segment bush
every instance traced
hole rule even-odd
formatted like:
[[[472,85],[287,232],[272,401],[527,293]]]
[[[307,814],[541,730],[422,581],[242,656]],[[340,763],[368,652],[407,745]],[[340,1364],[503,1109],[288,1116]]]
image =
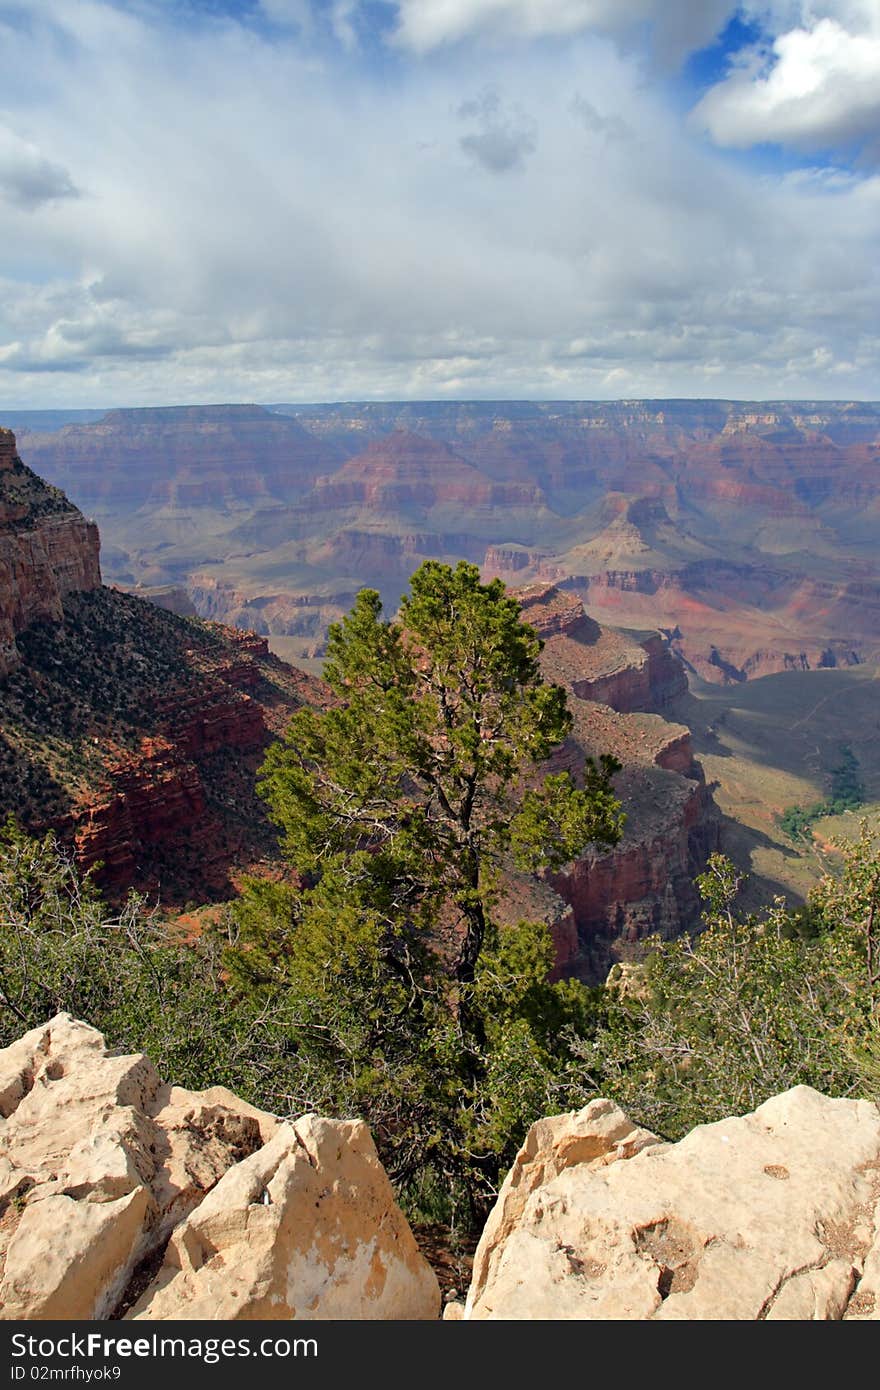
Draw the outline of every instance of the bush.
[[[854,1094],[876,1098],[880,1092],[880,1038],[877,1014],[878,972],[873,913],[880,897],[880,864],[874,839],[866,827],[859,845],[846,849],[842,875],[824,879],[811,895],[807,913],[788,910],[780,899],[760,917],[739,917],[733,908],[741,882],[729,860],[714,855],[699,882],[705,901],[705,930],[698,938],[656,943],[634,988],[605,990],[605,1020],[592,1042],[575,1044],[575,1052],[589,1069],[583,1097],[600,1092],[613,1096],[641,1123],[674,1140],[695,1125],[746,1112],[778,1092],[805,1083],[833,1096]]]
[[[142,897],[132,893],[118,912],[110,912],[89,876],[81,879],[72,860],[51,834],[41,839],[28,838],[9,821],[0,833],[0,1045],[4,1045],[63,1010],[99,1028],[116,1051],[146,1051],[161,1073],[179,1084],[199,1088],[223,1082],[257,1104],[284,1110],[289,1088],[283,1061],[286,1045],[282,1013],[270,1018],[227,992],[220,966],[224,939],[210,930],[193,942],[185,942]]]

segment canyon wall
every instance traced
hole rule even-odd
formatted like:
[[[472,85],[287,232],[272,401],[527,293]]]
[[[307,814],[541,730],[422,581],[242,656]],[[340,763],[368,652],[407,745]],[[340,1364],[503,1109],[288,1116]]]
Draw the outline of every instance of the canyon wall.
[[[691,746],[689,729],[667,721],[656,711],[688,685],[680,662],[657,634],[632,634],[606,630],[587,616],[577,595],[552,585],[537,585],[518,591],[523,614],[545,640],[540,662],[545,678],[565,686],[574,721],[571,736],[548,765],[550,771],[569,770],[577,780],[587,758],[610,752],[624,764],[614,783],[627,817],[622,841],[612,848],[593,847],[546,881],[561,904],[557,919],[551,921],[557,948],[557,975],[574,975],[591,982],[601,981],[613,963],[631,957],[647,937],[657,934],[669,939],[699,925],[700,899],[693,880],[719,846],[720,815]]]
[[[257,635],[193,622],[132,595],[101,586],[98,530],[55,488],[49,487],[20,462],[11,433],[1,431],[0,444],[0,766],[6,805],[25,827],[39,834],[53,828],[73,849],[82,869],[99,869],[99,881],[115,892],[135,884],[142,890],[159,892],[167,903],[231,893],[229,874],[270,852],[276,840],[255,792],[255,776],[266,746],[302,704],[322,699],[322,684],[280,662]],[[178,593],[170,606],[187,609]]]
[[[563,582],[574,589],[602,622],[652,622],[667,633],[672,650],[702,679],[715,683],[732,683],[788,670],[814,670],[880,660],[880,580],[866,574],[849,578],[844,565],[841,579],[814,577],[770,565],[735,565],[701,560],[672,571],[649,569],[625,570],[608,569],[596,575],[570,575]]]
[[[100,867],[100,880],[116,893],[133,884],[171,903],[232,895],[236,874],[258,863],[278,866],[277,840],[254,786],[266,746],[304,703],[321,706],[329,696],[323,684],[270,655],[265,636],[188,619],[179,590],[169,590],[170,609],[159,608],[133,593],[100,586],[97,532],[56,489],[48,488],[16,459],[11,436],[5,436],[3,542],[32,557],[38,549],[44,565],[0,571],[0,610],[7,614],[15,660],[7,665],[1,693],[0,771],[10,805],[25,826],[39,833],[53,827],[72,845],[82,868]],[[557,972],[595,979],[654,930],[670,936],[695,924],[699,911],[692,880],[716,842],[716,813],[684,727],[666,723],[657,713],[687,687],[681,664],[658,633],[617,631],[598,625],[571,591],[543,583],[520,592],[521,611],[543,638],[542,669],[569,691],[574,717],[573,734],[551,763],[581,775],[587,758],[608,751],[625,764],[617,783],[627,814],[626,835],[614,851],[590,852],[550,881],[511,886],[510,909],[551,922],[557,945]],[[437,449],[401,436],[394,441],[410,482],[432,472]],[[381,453],[374,459],[377,479],[383,468]]]
[[[101,586],[98,527],[20,461],[12,433],[0,429],[0,767],[7,808],[36,834],[53,828],[73,849],[81,869],[98,869],[100,881],[113,892],[133,886],[160,893],[168,903],[231,893],[229,874],[270,852],[276,840],[255,792],[255,775],[267,745],[302,704],[323,699],[322,684],[276,659],[256,634],[191,623],[136,596]],[[178,595],[172,607],[187,607]]]
[[[107,790],[82,799],[70,815],[54,827],[72,838],[78,862],[84,870],[100,864],[100,880],[116,890],[137,883],[141,888],[150,877],[160,886],[164,878],[166,899],[175,896],[174,878],[181,875],[191,893],[199,886],[223,890],[234,844],[241,841],[217,810],[207,775],[214,754],[232,755],[253,774],[270,739],[264,710],[250,693],[260,678],[259,661],[237,660],[233,653],[227,664],[219,664],[194,687],[158,694],[153,702],[158,734],[143,736],[135,750],[106,760],[103,772]],[[266,648],[257,654],[269,659]]]
[[[15,435],[0,428],[0,678],[15,669],[22,659],[15,638],[35,620],[61,621],[63,600],[70,593],[95,590],[101,583],[98,530],[54,488],[49,487],[23,465],[16,451]]]
[[[68,600],[52,649],[61,652],[67,679],[75,678],[80,698],[70,709],[59,708],[53,683],[54,669],[39,627],[23,637],[25,661],[10,682],[5,701],[22,719],[32,766],[63,785],[65,797],[48,802],[32,795],[20,808],[23,822],[36,831],[53,828],[73,846],[82,869],[100,865],[99,881],[115,893],[132,885],[157,893],[169,904],[232,895],[234,874],[264,860],[277,860],[277,840],[255,789],[257,771],[271,739],[281,734],[293,713],[305,703],[318,704],[326,697],[323,684],[279,660],[255,634],[191,623],[135,597],[103,588],[85,601]],[[70,759],[66,772],[57,767],[60,738],[50,746],[35,744],[21,711],[23,682],[41,689],[43,728],[61,728]],[[97,665],[111,663],[126,698],[103,717],[106,694]],[[90,760],[84,777],[81,759],[84,744]]]
[[[572,959],[566,934],[562,934],[567,962],[562,972],[594,983],[603,981],[612,963],[633,958],[640,944],[654,934],[669,940],[699,925],[701,903],[693,878],[704,870],[709,856],[719,848],[719,817],[702,778],[696,779],[659,768],[628,768],[615,779],[615,788],[629,814],[622,841],[611,850],[590,850],[549,880],[560,898],[570,907],[577,928],[578,954]]]
[[[189,510],[295,499],[305,492],[317,476],[342,460],[337,450],[322,443],[297,423],[255,405],[223,405],[109,410],[99,422],[70,424],[55,432],[27,432],[22,447],[32,466],[76,498],[79,504],[100,515],[112,510],[137,510],[144,507]]]

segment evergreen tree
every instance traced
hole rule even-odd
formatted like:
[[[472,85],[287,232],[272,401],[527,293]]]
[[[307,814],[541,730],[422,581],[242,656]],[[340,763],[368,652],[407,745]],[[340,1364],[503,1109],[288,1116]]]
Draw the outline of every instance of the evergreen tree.
[[[260,788],[285,836],[286,851],[301,874],[312,880],[338,874],[380,910],[433,928],[445,908],[455,941],[450,968],[460,985],[472,984],[484,941],[499,869],[506,863],[530,870],[562,866],[593,840],[612,845],[619,839],[623,817],[609,780],[620,764],[607,755],[587,765],[581,789],[568,773],[546,776],[538,786],[527,785],[530,772],[564,740],[572,725],[563,688],[543,682],[538,662],[541,642],[499,580],[481,585],[477,568],[462,562],[455,569],[429,560],[411,578],[411,595],[403,599],[400,621],[384,621],[378,592],[362,589],[351,614],[330,630],[325,676],[339,702],[325,713],[305,709],[294,716],[285,741],[270,748]]]
[[[303,887],[292,899],[284,888],[252,884],[236,911],[241,933],[227,965],[239,988],[285,988],[301,1020],[295,1046],[326,1087],[325,1104],[367,1115],[391,1173],[405,1183],[431,1164],[446,1185],[461,1179],[471,1199],[478,1188],[489,1194],[527,1124],[554,1100],[567,1029],[584,1027],[587,991],[579,985],[547,985],[553,950],[548,929],[534,924],[500,932],[492,916],[502,873],[558,868],[593,842],[613,845],[619,838],[624,817],[610,781],[619,764],[608,755],[586,765],[579,786],[568,772],[541,776],[539,766],[565,739],[572,725],[563,688],[543,682],[539,664],[541,642],[499,580],[482,585],[476,566],[428,561],[413,577],[398,620],[385,620],[378,592],[362,590],[351,613],[330,631],[325,676],[336,699],[327,711],[301,710],[266,758],[260,786]]]

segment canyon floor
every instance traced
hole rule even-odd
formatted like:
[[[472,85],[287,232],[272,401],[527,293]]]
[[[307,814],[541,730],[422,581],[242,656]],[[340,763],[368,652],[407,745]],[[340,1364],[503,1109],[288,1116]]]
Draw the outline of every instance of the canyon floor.
[[[709,685],[690,674],[688,694],[673,702],[668,715],[691,728],[693,745],[723,814],[721,840],[723,851],[754,875],[750,896],[764,901],[776,891],[801,899],[829,860],[830,839],[855,835],[861,816],[880,811],[880,667],[866,664],[846,669],[784,672],[731,686]],[[853,750],[867,797],[861,809],[818,819],[806,840],[792,841],[779,826],[779,817],[787,807],[811,805],[828,797],[830,772],[845,745]]]

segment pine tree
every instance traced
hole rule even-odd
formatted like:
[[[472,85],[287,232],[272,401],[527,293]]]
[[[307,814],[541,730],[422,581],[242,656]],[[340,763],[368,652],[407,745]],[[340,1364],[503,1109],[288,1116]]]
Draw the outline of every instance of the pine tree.
[[[506,864],[531,871],[560,867],[591,843],[616,844],[624,819],[610,782],[619,765],[610,755],[586,764],[581,788],[568,773],[549,775],[533,785],[535,769],[566,737],[572,725],[563,688],[543,682],[538,660],[542,644],[498,579],[482,585],[477,568],[461,561],[455,569],[429,560],[414,575],[398,621],[383,620],[379,593],[362,589],[351,614],[330,630],[325,676],[339,703],[324,713],[304,709],[295,716],[285,740],[269,749],[261,786],[293,864],[310,882],[336,873],[372,907],[423,928],[444,923],[453,939],[450,972],[461,986],[473,984],[500,871]]]
[[[542,643],[498,580],[482,585],[477,567],[426,562],[415,574],[397,620],[384,619],[378,592],[361,590],[351,613],[330,631],[325,675],[335,698],[329,709],[298,711],[283,741],[269,749],[259,784],[302,885],[298,894],[253,883],[235,910],[241,933],[226,962],[233,982],[242,990],[280,990],[299,1022],[291,1043],[312,1078],[316,1105],[367,1118],[387,1168],[399,1185],[464,1192],[472,1213],[493,1189],[531,1120],[563,1104],[569,1034],[586,1026],[589,993],[579,983],[547,984],[554,949],[546,924],[500,929],[493,915],[499,883],[506,871],[559,868],[592,842],[617,842],[624,818],[610,781],[619,766],[611,756],[586,764],[579,786],[567,772],[541,776],[540,764],[567,738],[572,722],[562,688],[544,682],[538,662]]]

